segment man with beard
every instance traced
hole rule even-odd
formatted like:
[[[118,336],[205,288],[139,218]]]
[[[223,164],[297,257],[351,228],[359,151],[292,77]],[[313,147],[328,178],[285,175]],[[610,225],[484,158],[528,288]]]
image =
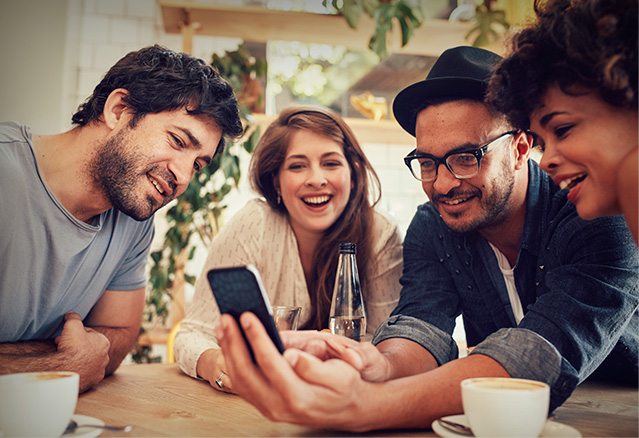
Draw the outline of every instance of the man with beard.
[[[371,345],[324,333],[291,332],[282,335],[287,350],[280,356],[254,315],[246,313],[239,319],[261,367],[252,363],[234,319],[224,314],[216,332],[235,391],[273,420],[356,431],[391,428],[428,428],[437,417],[462,413],[460,382],[466,378],[488,376],[532,379],[548,383],[551,389],[550,411],[563,403],[579,383],[593,373],[637,385],[637,250],[621,216],[583,221],[565,194],[529,157],[532,139],[530,134],[513,130],[504,116],[483,104],[488,78],[500,57],[479,48],[459,47],[444,51],[425,79],[402,90],[393,103],[395,117],[404,129],[416,137],[416,149],[404,159],[431,201],[419,207],[405,237],[402,288],[399,304],[387,321],[378,327]],[[458,358],[458,348],[452,336],[457,316],[462,315],[469,347],[475,347],[466,357]]]
[[[92,95],[73,116],[74,129],[60,134],[43,136],[31,134],[29,127],[13,122],[0,123],[0,309],[0,374],[46,370],[77,371],[80,375],[80,391],[85,391],[115,370],[132,347],[139,332],[145,293],[145,268],[154,232],[152,214],[185,191],[192,176],[211,162],[214,155],[223,149],[225,136],[237,137],[242,134],[236,99],[229,84],[214,69],[188,54],[174,52],[156,45],[127,54],[109,70]]]

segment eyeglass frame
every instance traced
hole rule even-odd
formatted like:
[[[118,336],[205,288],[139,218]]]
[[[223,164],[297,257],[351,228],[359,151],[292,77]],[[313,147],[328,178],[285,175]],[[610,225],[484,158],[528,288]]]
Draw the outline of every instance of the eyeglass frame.
[[[412,176],[419,181],[426,182],[434,181],[437,179],[439,167],[443,164],[454,177],[458,179],[468,179],[473,177],[479,173],[480,169],[481,159],[496,146],[497,142],[508,135],[513,135],[518,133],[518,130],[511,130],[500,135],[494,139],[474,149],[462,150],[454,150],[449,152],[442,157],[437,157],[431,154],[423,153],[419,152],[415,149],[403,158],[405,164],[409,169]],[[471,154],[477,159],[477,170],[474,174],[465,176],[458,176],[451,168],[447,161],[449,157],[457,154]],[[423,179],[417,176],[413,171],[411,165],[411,160],[425,158],[432,159],[436,165],[434,178],[430,179]]]

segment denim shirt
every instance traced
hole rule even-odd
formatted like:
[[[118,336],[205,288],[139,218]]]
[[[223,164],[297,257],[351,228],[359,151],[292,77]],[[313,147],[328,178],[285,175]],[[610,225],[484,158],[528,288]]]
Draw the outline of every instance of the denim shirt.
[[[488,242],[477,233],[458,233],[448,228],[430,203],[419,206],[407,232],[404,244],[404,271],[400,281],[403,287],[399,303],[389,318],[376,331],[373,342],[377,344],[388,338],[404,338],[419,343],[431,353],[440,365],[458,357],[458,350],[452,336],[456,318],[462,313],[468,344],[476,347],[471,354],[483,354],[499,362],[512,377],[532,379],[548,383],[551,388],[551,411],[564,402],[576,387],[598,367],[615,348],[614,365],[637,378],[639,256],[636,246],[621,216],[606,217],[588,221],[579,218],[573,205],[566,200],[567,191],[561,189],[530,159],[525,223],[514,273],[515,282],[525,315],[517,326],[504,280],[495,255]]]

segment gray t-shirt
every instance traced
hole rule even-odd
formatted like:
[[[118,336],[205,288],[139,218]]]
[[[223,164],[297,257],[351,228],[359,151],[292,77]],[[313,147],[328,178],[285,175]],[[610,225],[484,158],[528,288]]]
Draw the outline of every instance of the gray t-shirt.
[[[0,342],[11,342],[36,339],[51,339],[60,333],[66,311],[75,311],[85,318],[105,290],[136,290],[146,285],[145,267],[154,233],[153,219],[139,222],[115,209],[104,212],[90,225],[75,218],[60,204],[41,178],[33,150],[30,128],[15,122],[0,123]]]

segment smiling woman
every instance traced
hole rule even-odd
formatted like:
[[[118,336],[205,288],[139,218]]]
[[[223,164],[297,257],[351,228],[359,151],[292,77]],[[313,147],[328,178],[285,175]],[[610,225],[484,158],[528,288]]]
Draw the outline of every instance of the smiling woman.
[[[637,195],[638,178],[637,91],[637,0],[552,0],[544,2],[537,0],[534,5],[539,21],[513,36],[511,52],[497,69],[490,84],[489,100],[498,109],[507,114],[516,128],[532,130],[543,153],[540,164],[560,187],[569,190],[568,199],[575,205],[580,216],[586,219],[623,213],[637,244],[639,237],[638,221],[639,209]]]
[[[286,157],[274,181],[274,185],[278,195],[278,201],[285,206],[289,217],[289,221],[297,238],[300,247],[314,248],[324,232],[339,218],[346,208],[353,185],[351,181],[351,172],[340,143],[310,131],[297,130],[291,137]],[[307,266],[310,272],[312,260],[308,260]],[[304,257],[301,262],[305,265]]]
[[[539,138],[538,142],[544,153],[539,165],[549,173],[561,188],[569,190],[568,200],[576,205],[579,215],[585,219],[593,219],[600,216],[617,214],[622,212],[617,192],[617,171],[626,156],[637,147],[637,111],[611,105],[606,102],[597,94],[586,89],[572,88],[579,94],[571,95],[562,92],[557,86],[553,86],[546,92],[539,109],[533,112],[531,119],[531,129]]]
[[[302,306],[300,326],[306,329],[327,329],[333,285],[335,280],[339,242],[352,242],[358,245],[358,263],[370,333],[388,317],[398,301],[402,268],[401,241],[396,226],[373,209],[379,194],[379,183],[375,173],[350,129],[338,114],[320,107],[293,107],[283,111],[266,130],[258,144],[252,158],[250,179],[253,187],[265,200],[252,200],[226,224],[212,242],[202,274],[198,280],[194,298],[175,341],[176,358],[182,370],[193,377],[201,377],[213,383],[220,378],[223,385],[212,385],[217,389],[233,391],[232,383],[225,374],[225,365],[213,330],[220,316],[204,274],[211,268],[227,266],[253,264],[259,269],[272,305]]]

